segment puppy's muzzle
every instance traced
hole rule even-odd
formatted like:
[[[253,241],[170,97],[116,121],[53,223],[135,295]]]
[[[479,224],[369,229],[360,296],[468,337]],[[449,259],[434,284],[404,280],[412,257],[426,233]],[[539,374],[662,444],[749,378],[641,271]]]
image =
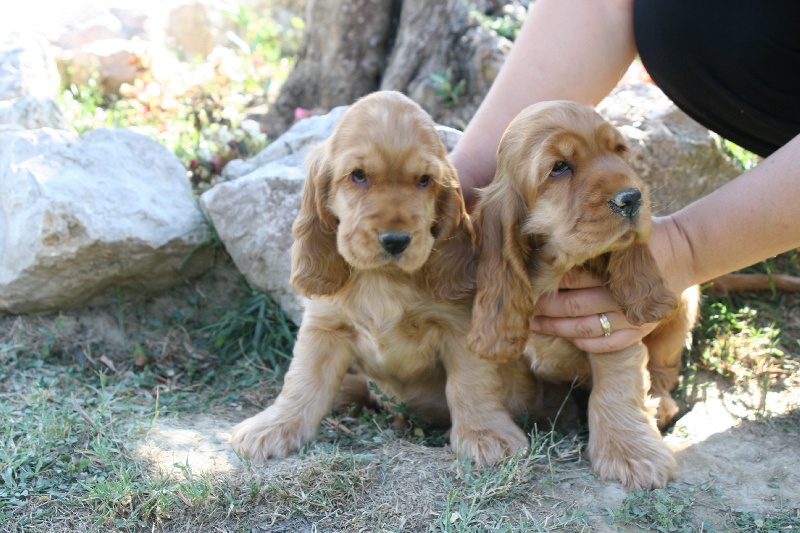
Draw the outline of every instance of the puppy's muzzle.
[[[607,203],[613,211],[624,218],[634,218],[639,212],[642,206],[642,194],[640,190],[635,188],[631,188],[621,190],[615,193]]]
[[[386,231],[384,232],[379,232],[378,237],[380,244],[385,251],[393,256],[401,255],[406,249],[411,241],[411,235],[403,232],[392,232]]]

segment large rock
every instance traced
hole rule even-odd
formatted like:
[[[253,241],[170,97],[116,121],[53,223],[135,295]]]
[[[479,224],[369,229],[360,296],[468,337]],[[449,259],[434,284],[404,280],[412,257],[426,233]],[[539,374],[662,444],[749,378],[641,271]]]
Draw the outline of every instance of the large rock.
[[[744,171],[741,164],[730,156],[721,146],[720,139],[681,111],[654,85],[647,83],[628,83],[617,88],[615,92],[600,103],[597,110],[619,129],[625,138],[630,149],[631,164],[650,186],[653,211],[654,215],[664,215],[672,213],[714,190]]]
[[[36,129],[46,127],[64,130],[72,130],[71,126],[66,119],[57,103],[52,98],[37,98],[30,95],[12,100],[0,101],[0,125],[18,125],[25,129]]]
[[[207,232],[203,217],[195,202],[184,168],[174,155],[155,141],[127,130],[96,130],[79,137],[67,132],[45,129],[31,131],[6,128],[0,130],[0,311],[16,313],[44,311],[76,306],[112,287],[129,288],[136,290],[161,290],[208,269],[213,260],[211,252],[199,246],[206,238]]]
[[[302,313],[302,301],[288,285],[290,269],[289,250],[293,241],[291,227],[299,209],[305,176],[303,161],[310,148],[328,137],[346,108],[340,107],[323,116],[317,116],[302,120],[255,157],[246,161],[233,161],[225,167],[224,175],[232,180],[218,184],[200,197],[200,203],[214,226],[217,234],[239,270],[253,287],[269,293],[292,320],[299,324]]]
[[[0,40],[0,100],[9,100],[27,96],[31,96],[39,98],[55,98],[59,92],[60,78],[55,63],[43,38],[32,34],[27,34],[23,36],[6,36]]]

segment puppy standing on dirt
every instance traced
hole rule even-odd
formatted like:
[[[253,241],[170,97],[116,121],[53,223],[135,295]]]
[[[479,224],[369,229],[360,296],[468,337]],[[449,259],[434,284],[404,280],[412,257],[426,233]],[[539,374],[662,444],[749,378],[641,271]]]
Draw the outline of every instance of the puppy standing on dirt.
[[[314,439],[324,416],[330,411],[349,369],[357,371],[376,383],[382,393],[418,413],[423,421],[452,425],[450,441],[459,454],[471,457],[480,465],[491,464],[527,446],[528,440],[509,414],[508,407],[518,412],[534,402],[536,391],[525,364],[501,366],[482,359],[465,347],[474,290],[475,238],[455,173],[430,117],[416,104],[398,92],[378,92],[361,99],[346,112],[329,140],[311,152],[301,208],[294,224],[291,285],[308,298],[292,360],[281,392],[271,407],[235,426],[230,440],[236,452],[258,459],[281,457]],[[364,381],[354,377],[348,383],[363,386]]]
[[[687,290],[681,302],[667,289],[646,244],[652,227],[646,187],[626,163],[626,147],[620,134],[591,108],[570,102],[547,102],[528,107],[510,124],[499,146],[497,173],[491,185],[483,190],[473,218],[481,249],[477,278],[477,292],[468,344],[483,356],[496,361],[513,361],[523,355],[537,377],[557,383],[583,379],[592,387],[589,402],[589,454],[594,471],[602,478],[620,479],[628,488],[663,487],[673,477],[676,466],[674,456],[662,439],[653,416],[645,404],[648,391],[660,400],[659,418],[666,425],[678,410],[669,393],[677,381],[684,341],[696,318],[698,289]],[[529,324],[539,295],[557,290],[564,275],[577,264],[607,279],[607,286],[632,325],[665,320],[642,342],[616,353],[598,354],[585,353],[563,338],[529,334]],[[597,335],[610,333],[611,326],[604,314],[598,318]]]

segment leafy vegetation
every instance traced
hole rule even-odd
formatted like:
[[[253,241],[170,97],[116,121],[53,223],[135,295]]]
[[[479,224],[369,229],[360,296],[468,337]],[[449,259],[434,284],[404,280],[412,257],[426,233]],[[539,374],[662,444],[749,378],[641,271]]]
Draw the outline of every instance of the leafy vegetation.
[[[690,533],[699,529],[693,522],[693,514],[694,498],[693,491],[683,492],[670,491],[663,489],[655,489],[650,491],[640,491],[628,493],[622,503],[622,509],[609,509],[609,523],[632,524],[641,530],[646,531]]]
[[[453,71],[452,67],[448,67],[444,73],[431,73],[430,76],[436,87],[435,92],[436,95],[445,107],[452,107],[458,105],[461,96],[465,87],[466,81],[462,79],[457,82],[453,79]]]
[[[254,155],[264,148],[270,139],[259,123],[244,116],[246,110],[264,101],[285,80],[299,46],[303,27],[302,18],[291,17],[287,28],[270,17],[256,13],[240,4],[236,4],[236,11],[228,14],[238,30],[227,34],[233,48],[217,48],[201,63],[181,64],[185,72],[175,72],[171,78],[156,78],[152,66],[153,59],[143,50],[136,59],[140,66],[138,75],[132,84],[123,84],[118,93],[106,93],[95,78],[90,78],[86,85],[78,85],[66,78],[59,102],[67,118],[79,133],[102,127],[125,127],[153,137],[177,155],[184,164],[195,188],[200,192],[215,184],[222,169],[230,160]]]
[[[494,16],[485,14],[476,9],[471,9],[471,15],[482,25],[494,31],[499,35],[512,41],[516,40],[520,30],[527,17],[527,11],[520,6],[505,5],[501,14]]]

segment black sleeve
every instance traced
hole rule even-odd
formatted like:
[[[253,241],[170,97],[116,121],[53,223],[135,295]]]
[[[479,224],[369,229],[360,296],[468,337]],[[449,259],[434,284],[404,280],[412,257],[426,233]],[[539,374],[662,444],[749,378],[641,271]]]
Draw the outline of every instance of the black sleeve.
[[[677,106],[706,127],[739,145],[762,156],[767,156],[800,133],[800,0],[636,0],[634,7],[634,33],[640,57],[651,78]]]

